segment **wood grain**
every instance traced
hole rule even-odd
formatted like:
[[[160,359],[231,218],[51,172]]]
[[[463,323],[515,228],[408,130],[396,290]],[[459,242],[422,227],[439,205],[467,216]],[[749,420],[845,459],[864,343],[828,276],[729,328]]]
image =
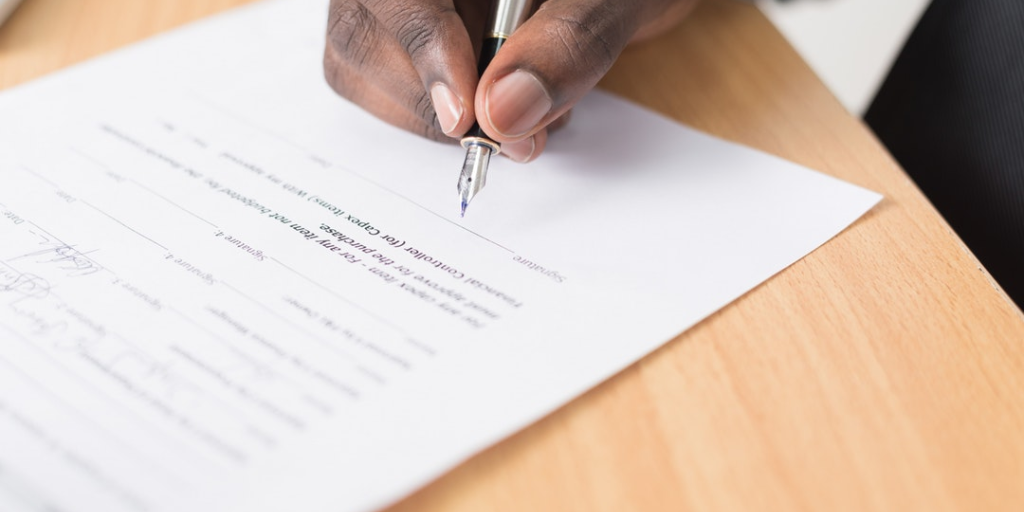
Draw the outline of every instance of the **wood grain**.
[[[882,204],[836,239],[638,363],[556,413],[472,459],[396,506],[393,511],[584,511],[915,510],[925,511],[1024,510],[1024,318],[864,126],[849,116],[760,13],[748,5],[724,0],[707,0],[683,26],[658,39],[627,50],[601,86],[698,128],[766,151],[886,194]],[[0,31],[0,88],[9,87],[149,35],[245,1],[236,0],[28,0]]]

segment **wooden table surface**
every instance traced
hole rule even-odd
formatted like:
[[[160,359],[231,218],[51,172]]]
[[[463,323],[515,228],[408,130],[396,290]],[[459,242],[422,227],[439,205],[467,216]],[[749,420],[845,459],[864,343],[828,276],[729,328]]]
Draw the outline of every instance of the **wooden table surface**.
[[[822,248],[625,371],[554,414],[479,455],[393,508],[397,511],[589,511],[914,510],[927,511],[1024,510],[1024,317],[860,121],[850,117],[756,8],[727,0],[707,0],[687,22],[666,36],[626,51],[602,86],[710,133],[755,147],[883,193],[887,198],[863,219]],[[14,85],[247,0],[27,0],[0,31],[0,89]]]

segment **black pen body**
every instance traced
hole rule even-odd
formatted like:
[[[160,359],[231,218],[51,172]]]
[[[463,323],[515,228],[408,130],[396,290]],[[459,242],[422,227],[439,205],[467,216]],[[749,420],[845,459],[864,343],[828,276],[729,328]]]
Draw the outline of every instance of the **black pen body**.
[[[507,38],[490,35],[483,40],[478,65],[478,76],[482,77],[484,73],[498,52],[507,40]],[[476,121],[464,137],[483,138],[490,140],[480,127],[479,123]]]

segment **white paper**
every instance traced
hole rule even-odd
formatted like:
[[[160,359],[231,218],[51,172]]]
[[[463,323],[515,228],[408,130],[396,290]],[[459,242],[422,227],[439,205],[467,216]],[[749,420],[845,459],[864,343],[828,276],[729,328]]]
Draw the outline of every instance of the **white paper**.
[[[495,159],[488,186],[459,220],[456,184],[462,149],[420,139],[383,124],[329,92],[320,70],[326,11],[325,0],[264,2],[205,21],[0,95],[0,509],[82,511],[366,511],[394,502],[485,447],[557,408],[767,279],[838,233],[875,204],[880,196],[776,158],[692,131],[606,94],[594,93],[578,106],[573,124],[552,138],[545,156],[526,167]]]

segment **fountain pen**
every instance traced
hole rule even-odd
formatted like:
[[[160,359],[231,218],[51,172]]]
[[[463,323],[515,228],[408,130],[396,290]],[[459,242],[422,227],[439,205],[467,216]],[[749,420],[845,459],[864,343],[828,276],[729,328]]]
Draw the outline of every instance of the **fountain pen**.
[[[458,188],[461,205],[461,215],[464,216],[469,203],[485,186],[490,157],[500,153],[500,145],[485,134],[478,123],[474,124],[461,141],[462,146],[466,149],[466,155],[459,179]],[[494,57],[511,34],[530,16],[533,0],[494,0],[482,46],[478,66],[478,72],[481,77]]]

